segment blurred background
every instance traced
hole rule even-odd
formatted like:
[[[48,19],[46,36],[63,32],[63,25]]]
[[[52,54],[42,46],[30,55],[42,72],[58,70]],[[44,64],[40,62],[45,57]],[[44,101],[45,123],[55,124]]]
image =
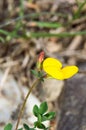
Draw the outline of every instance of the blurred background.
[[[3,130],[4,125],[9,122],[13,122],[14,126],[16,123],[20,107],[28,90],[31,85],[35,80],[35,77],[31,73],[30,69],[35,69],[38,56],[41,51],[45,51],[45,57],[51,57],[58,58],[63,64],[63,66],[68,65],[77,65],[79,68],[79,73],[75,76],[67,81],[61,81],[48,79],[44,83],[40,83],[33,91],[31,96],[27,103],[26,107],[25,112],[21,121],[21,122],[26,122],[32,126],[35,119],[34,118],[32,113],[32,109],[34,104],[40,104],[41,102],[46,100],[48,102],[49,110],[56,111],[56,116],[54,120],[48,123],[47,126],[49,123],[54,127],[50,128],[53,130],[57,129],[58,130],[86,130],[86,116],[85,118],[86,98],[86,75],[85,77],[86,71],[86,0],[81,0],[83,1],[77,0],[1,0],[0,3],[0,130]]]

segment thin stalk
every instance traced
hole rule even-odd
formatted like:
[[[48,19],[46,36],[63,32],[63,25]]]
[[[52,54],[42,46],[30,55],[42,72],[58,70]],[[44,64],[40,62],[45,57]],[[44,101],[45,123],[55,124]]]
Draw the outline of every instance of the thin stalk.
[[[33,84],[27,94],[25,98],[21,108],[20,111],[17,122],[15,130],[17,130],[20,122],[20,120],[23,114],[26,103],[29,96],[32,91],[33,88],[36,87],[36,86],[38,83],[40,79],[37,79]]]

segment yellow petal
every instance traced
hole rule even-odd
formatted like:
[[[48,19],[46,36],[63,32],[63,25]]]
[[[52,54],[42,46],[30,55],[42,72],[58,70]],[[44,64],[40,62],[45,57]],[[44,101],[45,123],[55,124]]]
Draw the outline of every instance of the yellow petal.
[[[78,71],[78,67],[76,66],[67,66],[62,69],[61,70],[61,71],[63,74],[64,79],[67,79],[71,77],[77,73]]]
[[[59,67],[59,70],[62,66],[62,63],[58,60],[54,58],[46,58],[43,63],[43,68],[44,70],[47,66],[47,68],[50,67],[56,67],[58,69]]]
[[[58,60],[54,58],[46,58],[43,63],[43,70],[49,75],[53,78],[61,80],[63,79],[63,75],[61,71],[60,72],[62,65],[62,63]]]
[[[59,69],[56,67],[51,67],[47,66],[49,67],[44,66],[43,68],[45,72],[53,78],[60,80],[63,80],[64,79],[63,72],[62,74],[61,69]]]
[[[46,58],[43,63],[43,70],[49,75],[53,78],[61,80],[67,79],[71,77],[77,73],[78,71],[78,67],[74,66],[67,66],[63,68],[62,69],[62,64],[59,60],[52,58]]]

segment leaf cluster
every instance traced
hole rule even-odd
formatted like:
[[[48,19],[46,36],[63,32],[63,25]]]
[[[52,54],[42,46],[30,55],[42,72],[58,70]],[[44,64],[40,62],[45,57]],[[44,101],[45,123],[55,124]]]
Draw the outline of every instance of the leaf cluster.
[[[31,73],[42,81],[44,81],[43,76],[43,72],[42,71],[38,71],[31,69]]]
[[[48,107],[47,102],[44,102],[39,105],[41,106],[34,105],[33,109],[33,113],[34,115],[37,119],[34,123],[34,127],[32,128],[29,127],[28,124],[26,124],[24,123],[22,128],[18,129],[19,130],[36,130],[36,128],[43,129],[43,130],[47,130],[51,127],[46,127],[43,123],[44,121],[48,121],[53,119],[55,116],[55,112],[46,112],[48,111]],[[11,123],[8,123],[4,128],[4,130],[12,130],[13,127]]]
[[[55,112],[47,112],[48,108],[48,106],[46,102],[42,102],[44,103],[41,103],[39,107],[36,105],[33,107],[33,114],[37,117],[37,121],[35,123],[34,121],[34,125],[35,129],[36,127],[40,129],[45,129],[43,130],[49,129],[42,123],[45,121],[47,121],[53,119],[55,115]]]

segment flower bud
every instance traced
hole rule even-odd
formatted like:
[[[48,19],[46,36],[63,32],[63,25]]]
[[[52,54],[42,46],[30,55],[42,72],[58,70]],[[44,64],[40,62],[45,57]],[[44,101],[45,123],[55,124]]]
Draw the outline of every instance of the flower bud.
[[[40,53],[38,58],[38,62],[41,63],[42,63],[42,62],[44,59],[44,51],[43,51],[41,52]]]
[[[41,70],[41,66],[44,59],[44,51],[43,51],[41,52],[40,52],[37,63],[37,69],[40,70]]]

